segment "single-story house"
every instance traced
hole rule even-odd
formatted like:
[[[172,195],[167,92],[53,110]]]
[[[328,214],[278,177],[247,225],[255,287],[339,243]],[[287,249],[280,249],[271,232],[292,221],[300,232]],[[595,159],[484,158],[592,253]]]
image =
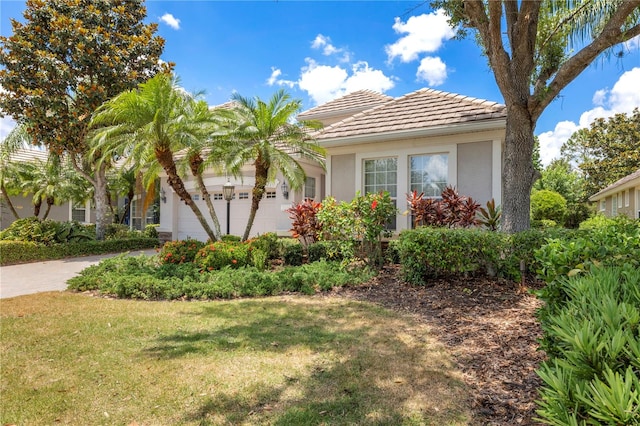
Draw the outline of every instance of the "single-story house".
[[[329,194],[339,200],[349,201],[358,193],[389,191],[400,211],[395,222],[396,232],[410,227],[410,216],[401,214],[407,207],[404,196],[414,189],[431,197],[438,197],[445,186],[453,184],[461,195],[467,195],[482,204],[493,198],[497,204],[501,203],[502,154],[505,137],[506,107],[497,103],[430,89],[424,89],[396,98],[367,90],[356,91],[298,114],[298,120],[318,120],[326,126],[313,136],[327,150],[326,173],[320,165],[301,162],[307,174],[307,184],[304,189],[295,192],[289,191],[287,184],[281,176],[271,183],[257,213],[251,235],[273,232],[290,236],[291,221],[286,209],[308,197],[319,201]],[[226,176],[210,171],[205,173],[204,179],[224,234],[228,219],[231,234],[242,235],[249,213],[254,180],[252,167],[248,163],[239,179],[229,178],[235,189],[235,197],[229,202],[230,216],[226,215],[226,202],[223,197],[223,186],[227,181]],[[206,235],[192,212],[169,187],[165,177],[161,179],[162,197],[159,232],[162,239],[171,240],[192,238],[206,241]],[[209,214],[193,180],[186,180],[185,184],[206,218]]]
[[[625,215],[631,218],[640,218],[640,168],[638,170],[622,178],[593,195],[589,197],[589,201],[597,203],[597,211],[602,214],[609,217],[614,217],[620,215]]]
[[[397,204],[400,214],[396,217],[395,228],[397,232],[411,227],[410,215],[402,215],[407,210],[406,195],[414,190],[428,197],[438,197],[447,185],[455,186],[460,194],[471,197],[482,205],[492,199],[501,205],[501,191],[502,155],[505,138],[506,106],[497,103],[431,89],[422,89],[398,98],[392,98],[369,91],[358,91],[301,113],[298,119],[322,121],[326,127],[316,135],[319,144],[327,150],[326,162],[327,172],[326,192],[339,200],[350,200],[358,193],[388,191]]]
[[[83,202],[66,201],[52,206],[48,215],[47,219],[63,222],[68,221],[76,221],[87,224],[95,223],[96,214],[92,199],[89,198]],[[148,224],[157,222],[157,215],[153,206],[148,208],[144,218],[142,214],[144,191],[140,188],[130,204],[125,223],[132,228],[142,230]],[[32,162],[37,161],[46,162],[48,157],[47,151],[36,147],[20,149],[11,155],[10,162]],[[32,194],[19,194],[9,196],[11,203],[18,214],[20,218],[33,217],[33,211]],[[3,195],[0,198],[0,230],[7,228],[15,219]],[[118,206],[121,211],[128,202],[124,197],[116,197],[113,200]],[[47,205],[43,203],[39,217],[43,218]]]

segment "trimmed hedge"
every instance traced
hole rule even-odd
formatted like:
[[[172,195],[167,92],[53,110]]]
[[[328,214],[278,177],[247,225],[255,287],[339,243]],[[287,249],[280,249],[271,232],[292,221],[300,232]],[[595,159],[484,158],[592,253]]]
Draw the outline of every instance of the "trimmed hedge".
[[[0,241],[0,265],[10,265],[15,264],[82,256],[121,252],[133,250],[155,248],[159,246],[159,241],[155,238],[133,238],[122,240],[90,241],[76,243],[71,243],[48,246],[31,242],[9,241]]]
[[[528,273],[533,274],[541,267],[533,253],[550,239],[556,237],[571,238],[578,231],[553,229],[529,230],[512,235],[477,229],[458,229],[421,227],[413,230],[402,232],[393,246],[399,256],[404,280],[415,285],[424,285],[427,279],[450,275],[479,276],[484,275],[501,277],[517,280],[521,280],[520,261],[524,260]]]

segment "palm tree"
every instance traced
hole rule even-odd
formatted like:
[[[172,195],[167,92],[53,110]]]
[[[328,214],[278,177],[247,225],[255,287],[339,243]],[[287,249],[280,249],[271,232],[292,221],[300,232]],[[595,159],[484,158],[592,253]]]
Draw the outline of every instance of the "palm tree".
[[[29,139],[28,134],[24,125],[17,125],[7,136],[0,145],[0,192],[4,201],[16,220],[20,218],[10,198],[10,193],[16,191],[12,191],[12,188],[7,188],[6,183],[7,176],[16,171],[12,170],[15,163],[10,163],[11,156],[28,143]]]
[[[194,121],[195,98],[178,86],[178,80],[168,73],[160,73],[138,86],[137,90],[124,92],[101,105],[93,114],[90,125],[94,130],[91,139],[92,151],[100,152],[105,161],[115,154],[122,156],[137,165],[138,169],[147,168],[146,179],[151,175],[148,170],[157,170],[153,163],[159,165],[167,175],[167,182],[184,203],[189,206],[211,240],[216,241],[216,236],[187,190],[178,172],[173,154],[187,146],[189,141],[201,136],[202,126]]]
[[[321,128],[320,122],[294,122],[294,116],[301,108],[301,100],[292,100],[284,90],[279,90],[266,103],[257,97],[253,99],[243,97],[236,93],[231,99],[237,103],[235,110],[240,124],[234,133],[228,164],[230,172],[237,174],[244,164],[252,160],[255,170],[255,182],[252,192],[252,203],[249,217],[242,240],[248,239],[260,202],[264,195],[267,182],[275,180],[278,171],[288,180],[292,189],[299,189],[304,185],[306,174],[295,157],[311,160],[323,165],[324,151],[310,136],[307,130]]]

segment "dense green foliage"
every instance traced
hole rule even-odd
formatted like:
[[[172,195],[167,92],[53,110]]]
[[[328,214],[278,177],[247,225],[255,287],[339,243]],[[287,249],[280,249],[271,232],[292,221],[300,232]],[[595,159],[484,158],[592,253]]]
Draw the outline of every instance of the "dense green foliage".
[[[382,193],[369,193],[365,195],[357,194],[355,198],[350,202],[343,201],[339,203],[332,197],[326,197],[317,213],[317,217],[322,231],[319,238],[327,242],[327,255],[331,258],[341,258],[348,262],[355,259],[362,260],[372,265],[381,265],[383,261],[382,252],[382,238],[391,234],[388,228],[389,223],[395,220],[397,209],[388,192]]]
[[[631,114],[620,113],[608,118],[599,118],[594,121],[589,128],[582,129],[573,134],[569,140],[563,145],[561,152],[566,159],[577,164],[584,176],[583,189],[587,196],[592,195],[618,180],[638,170],[640,163],[640,109],[636,108]]]
[[[199,251],[205,244],[197,240],[189,239],[186,240],[168,241],[163,245],[159,254],[160,261],[164,264],[170,263],[173,264],[189,263],[194,261]]]
[[[393,244],[393,250],[397,251],[402,268],[403,279],[413,284],[420,285],[425,284],[429,278],[453,275],[478,276],[486,275],[504,277],[516,280],[521,280],[520,262],[524,261],[527,272],[532,275],[541,267],[534,255],[534,251],[542,246],[549,238],[572,234],[576,231],[556,229],[534,229],[514,234],[499,233],[476,229],[457,229],[422,227],[401,233],[397,242]]]
[[[640,271],[637,267],[594,268],[585,276],[558,279],[555,285],[560,294],[543,296],[547,306],[541,310],[541,319],[544,336],[540,344],[550,358],[542,364],[538,373],[544,382],[538,412],[543,422],[552,425],[637,425],[640,417]]]
[[[563,225],[567,210],[567,201],[562,195],[554,191],[548,190],[540,190],[538,191],[534,191],[531,196],[531,215],[532,221],[550,220]]]
[[[72,243],[58,244],[48,246],[32,242],[18,241],[0,241],[0,264],[5,265],[66,258],[71,257],[102,254],[144,249],[154,248],[158,246],[158,238],[151,238],[142,237],[120,240],[91,241]]]
[[[8,228],[0,232],[0,240],[31,242],[45,245],[49,245],[94,240],[91,229],[77,222],[59,222],[51,220],[41,220],[35,217],[31,217],[13,221]]]
[[[538,266],[537,274],[548,283],[544,291],[554,292],[554,281],[560,276],[585,272],[596,266],[628,265],[632,267],[640,267],[640,220],[633,220],[621,216],[610,221],[605,222],[604,226],[597,227],[572,233],[567,237],[550,239],[547,243],[535,252]]]
[[[253,267],[233,269],[228,267],[210,272],[203,270],[195,263],[172,264],[159,264],[157,259],[144,256],[135,257],[119,256],[101,262],[82,271],[80,275],[69,280],[69,288],[73,290],[97,290],[102,293],[124,298],[131,298],[152,300],[195,299],[210,299],[273,295],[288,291],[310,294],[349,284],[361,283],[371,278],[371,272],[366,269],[345,270],[338,263],[321,261],[308,264],[298,267],[287,267],[274,271],[262,271]]]

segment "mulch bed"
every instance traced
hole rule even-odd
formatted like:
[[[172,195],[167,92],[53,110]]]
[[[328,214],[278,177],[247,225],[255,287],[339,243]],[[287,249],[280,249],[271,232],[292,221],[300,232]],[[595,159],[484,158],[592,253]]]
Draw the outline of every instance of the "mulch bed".
[[[337,291],[340,296],[377,303],[387,308],[410,314],[430,327],[433,336],[445,344],[452,353],[459,367],[464,373],[464,380],[472,390],[473,425],[535,425],[535,402],[541,382],[535,371],[545,356],[538,348],[537,339],[541,338],[541,330],[534,314],[541,302],[518,285],[508,281],[483,278],[461,279],[438,279],[430,281],[426,286],[412,286],[401,281],[399,266],[387,267],[373,280],[361,286],[344,288]],[[540,283],[530,282],[527,287],[537,287]]]

